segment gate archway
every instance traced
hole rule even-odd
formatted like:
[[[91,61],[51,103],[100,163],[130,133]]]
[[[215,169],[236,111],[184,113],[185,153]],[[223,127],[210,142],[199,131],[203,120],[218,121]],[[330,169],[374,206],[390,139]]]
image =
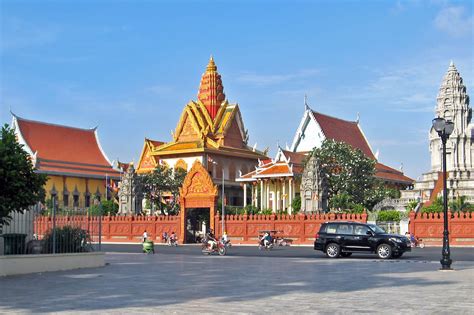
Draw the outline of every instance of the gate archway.
[[[218,188],[213,182],[207,170],[206,170],[198,159],[193,164],[191,169],[186,176],[182,186],[180,189],[180,215],[181,229],[180,242],[185,244],[186,240],[187,228],[186,223],[187,213],[190,209],[201,208],[209,208],[209,221],[210,228],[214,229],[214,220],[218,196]]]

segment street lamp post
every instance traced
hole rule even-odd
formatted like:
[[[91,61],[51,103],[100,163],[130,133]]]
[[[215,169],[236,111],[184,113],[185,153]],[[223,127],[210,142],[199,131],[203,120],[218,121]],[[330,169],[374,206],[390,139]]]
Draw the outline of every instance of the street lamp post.
[[[443,238],[442,259],[440,260],[441,266],[441,270],[451,270],[452,261],[450,257],[449,237],[448,222],[448,206],[446,166],[446,144],[447,140],[453,131],[454,129],[454,123],[450,121],[446,121],[445,119],[439,117],[432,120],[433,127],[440,137],[442,141],[442,152],[443,190],[443,202],[444,224]]]
[[[224,189],[225,185],[224,176],[225,175],[224,171],[224,167],[222,167],[222,205],[221,203],[222,211],[222,225],[221,238],[224,234],[225,228],[225,187]]]

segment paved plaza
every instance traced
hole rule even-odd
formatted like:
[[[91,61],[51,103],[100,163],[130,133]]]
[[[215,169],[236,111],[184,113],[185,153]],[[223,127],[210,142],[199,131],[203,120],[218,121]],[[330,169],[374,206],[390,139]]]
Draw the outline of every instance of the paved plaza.
[[[149,313],[178,314],[207,313],[259,313],[324,314],[343,313],[437,314],[472,314],[474,307],[474,261],[456,261],[454,272],[439,272],[439,261],[430,261],[405,259],[388,261],[380,261],[374,258],[362,258],[330,260],[321,256],[309,257],[276,257],[263,253],[252,256],[201,256],[196,249],[194,254],[171,253],[150,255],[135,253],[107,253],[106,258],[108,265],[100,268],[9,277],[0,279],[0,313],[106,313],[110,314]]]

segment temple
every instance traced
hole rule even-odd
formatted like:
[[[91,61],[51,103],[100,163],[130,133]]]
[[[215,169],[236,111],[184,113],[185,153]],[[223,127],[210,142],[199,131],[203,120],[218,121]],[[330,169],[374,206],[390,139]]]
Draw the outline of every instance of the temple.
[[[447,155],[447,185],[449,198],[452,199],[458,196],[466,196],[471,203],[474,199],[474,126],[471,122],[472,116],[472,110],[469,104],[469,98],[462,78],[452,61],[439,89],[435,111],[435,116],[454,122],[454,130],[448,140],[446,145]],[[423,174],[421,179],[416,181],[412,190],[402,191],[402,199],[415,200],[430,203],[438,196],[442,194],[442,148],[441,139],[432,126],[429,131],[429,149],[431,156],[431,168],[429,172]]]
[[[348,121],[326,115],[312,110],[305,101],[305,111],[295,134],[291,148],[284,150],[279,147],[275,159],[268,161],[261,161],[256,170],[242,175],[238,180],[246,186],[252,184],[252,204],[257,207],[271,209],[275,211],[288,210],[291,214],[291,205],[296,196],[301,196],[301,210],[306,211],[326,210],[327,205],[327,197],[321,187],[321,179],[317,177],[317,172],[311,169],[314,163],[309,163],[306,170],[303,161],[310,158],[308,154],[316,147],[320,147],[325,139],[330,139],[348,144],[355,149],[359,149],[370,159],[377,160],[368,141],[363,132],[358,121]],[[412,179],[406,176],[402,172],[385,165],[377,161],[375,177],[382,181],[385,186],[400,189],[404,189],[413,183]],[[261,191],[260,198],[256,197],[258,191]]]
[[[96,128],[90,129],[84,129],[29,120],[18,117],[12,113],[12,125],[19,143],[23,145],[24,150],[28,153],[37,172],[48,175],[48,179],[45,188],[47,198],[55,197],[60,208],[82,208],[91,206],[91,198],[99,199],[106,198],[110,199],[111,195],[107,193],[110,181],[117,181],[121,178],[119,171],[113,168],[111,163],[100,145]]]
[[[217,67],[212,57],[211,57],[201,80],[196,101],[191,101],[184,107],[171,141],[167,143],[146,139],[137,167],[137,172],[142,174],[153,171],[157,165],[165,165],[173,169],[179,167],[189,171],[197,159],[209,173],[214,183],[221,186],[224,181],[225,189],[225,199],[228,205],[241,205],[247,202],[241,189],[236,180],[241,172],[246,173],[253,169],[258,163],[258,159],[266,159],[265,153],[248,146],[248,132],[245,128],[238,104],[230,104],[225,96],[221,76],[217,71]]]

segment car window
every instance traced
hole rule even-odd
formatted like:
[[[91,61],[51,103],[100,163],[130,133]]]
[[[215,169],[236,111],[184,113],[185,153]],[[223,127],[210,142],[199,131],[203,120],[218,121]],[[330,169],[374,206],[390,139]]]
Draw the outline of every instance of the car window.
[[[371,224],[369,225],[372,230],[377,234],[382,234],[386,233],[385,230],[384,230],[378,226],[374,224]]]
[[[337,234],[352,234],[353,226],[350,224],[339,224],[337,228]]]
[[[367,233],[369,230],[370,229],[366,226],[360,225],[356,225],[354,228],[354,234],[357,235],[367,235]]]
[[[326,233],[330,234],[334,234],[336,233],[337,225],[333,224],[328,224],[326,228]]]

